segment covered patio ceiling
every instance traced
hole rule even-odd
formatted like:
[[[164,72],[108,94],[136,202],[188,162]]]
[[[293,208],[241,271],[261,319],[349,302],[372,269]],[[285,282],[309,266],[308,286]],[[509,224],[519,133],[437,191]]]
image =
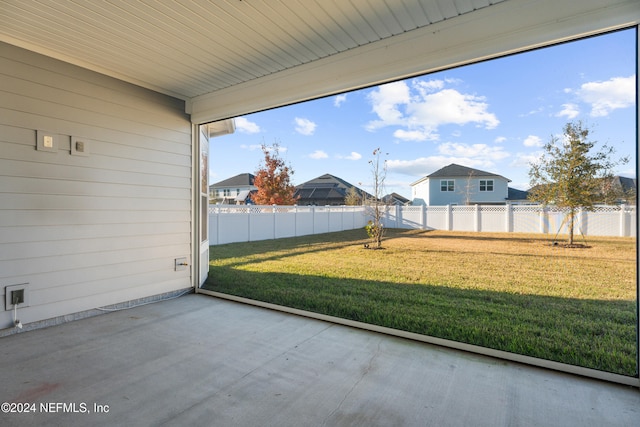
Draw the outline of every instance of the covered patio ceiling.
[[[49,0],[43,1],[3,0],[0,4],[0,41],[18,46],[184,100],[194,123],[204,123],[461,65],[635,25],[640,22],[640,2],[636,0],[286,0],[271,1],[245,0],[135,1]]]

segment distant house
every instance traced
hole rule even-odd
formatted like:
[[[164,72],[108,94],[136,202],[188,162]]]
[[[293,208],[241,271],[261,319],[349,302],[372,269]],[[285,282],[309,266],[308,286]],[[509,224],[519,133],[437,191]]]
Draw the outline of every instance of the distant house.
[[[306,182],[297,186],[294,195],[298,200],[297,204],[302,206],[307,205],[314,205],[321,206],[332,205],[334,206],[345,205],[345,199],[350,188],[354,188],[359,197],[371,197],[370,195],[357,187],[337,177],[330,174],[326,174]]]
[[[536,204],[528,199],[530,192],[526,191],[508,187],[508,194],[507,201],[512,204]]]
[[[608,203],[625,204],[632,204],[636,202],[637,188],[637,180],[633,178],[618,176],[614,176],[610,183],[604,185],[603,191],[606,195],[602,198]],[[607,196],[605,193],[611,193]]]
[[[393,206],[403,206],[410,205],[412,201],[402,196],[397,193],[393,192],[393,193],[386,195],[382,198],[383,203]]]
[[[599,185],[594,196],[594,202],[597,204],[611,205],[628,204],[636,204],[637,184],[637,180],[634,178],[619,176],[613,176],[609,178],[599,178]],[[528,190],[531,194],[544,184],[537,185]]]
[[[483,204],[505,204],[509,198],[509,189],[508,184],[510,180],[498,174],[484,171],[455,164],[451,164],[430,174],[411,184],[413,201],[413,205],[460,205]],[[521,193],[516,197],[523,197]]]
[[[210,203],[231,204],[245,204],[250,200],[249,196],[251,192],[257,190],[254,184],[255,175],[248,173],[242,173],[227,179],[220,181],[209,186]]]

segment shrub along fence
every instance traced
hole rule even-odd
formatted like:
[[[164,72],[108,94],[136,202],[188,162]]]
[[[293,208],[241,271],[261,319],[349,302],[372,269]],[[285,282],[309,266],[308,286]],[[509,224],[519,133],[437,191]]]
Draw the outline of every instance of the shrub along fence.
[[[362,228],[370,218],[370,209],[362,206],[266,206],[244,205],[212,205],[209,209],[209,241],[211,245],[282,238]],[[567,211],[534,205],[483,205],[461,206],[443,206],[392,206],[384,208],[383,223],[386,228],[431,229],[457,231],[568,234]],[[581,210],[577,212],[574,233],[578,236],[609,236],[636,237],[636,206],[621,205],[617,206],[600,206],[593,211]]]

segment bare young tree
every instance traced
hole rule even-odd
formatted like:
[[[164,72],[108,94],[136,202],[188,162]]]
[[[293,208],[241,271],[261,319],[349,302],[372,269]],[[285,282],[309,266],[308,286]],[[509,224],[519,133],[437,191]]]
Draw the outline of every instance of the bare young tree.
[[[475,188],[473,180],[474,175],[474,171],[470,170],[468,175],[466,179],[466,183],[461,190],[463,196],[465,201],[465,205],[471,205],[472,200],[472,196]]]
[[[368,212],[372,218],[365,228],[369,237],[372,241],[373,247],[379,249],[382,245],[382,240],[384,233],[383,218],[388,210],[388,206],[383,200],[385,188],[385,182],[387,170],[387,163],[386,159],[381,159],[382,153],[381,148],[376,148],[373,152],[373,158],[368,162],[371,166],[371,170],[373,182],[372,183],[373,187],[372,196],[366,202]]]

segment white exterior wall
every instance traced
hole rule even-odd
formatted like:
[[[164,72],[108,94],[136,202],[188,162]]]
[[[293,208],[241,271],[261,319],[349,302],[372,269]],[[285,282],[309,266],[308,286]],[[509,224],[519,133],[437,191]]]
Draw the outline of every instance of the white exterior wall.
[[[505,203],[508,196],[508,181],[502,177],[493,176],[468,179],[467,177],[438,177],[428,178],[415,184],[412,189],[413,203],[417,205],[424,204],[431,206],[443,206],[451,204],[458,205],[466,205],[468,198],[472,204],[493,203]],[[479,180],[493,180],[494,184],[494,191],[479,192]],[[441,180],[454,180],[454,192],[445,192],[441,191]]]
[[[174,259],[180,257],[191,259],[191,179],[192,173],[191,126],[181,101],[15,47],[0,43],[0,293],[9,285],[28,283],[30,306],[19,309],[19,318],[24,324],[192,287],[190,268],[174,272]],[[39,128],[59,135],[55,152],[36,151],[36,132]],[[71,155],[71,137],[86,141],[88,156]],[[13,313],[0,304],[0,330],[13,325]]]
[[[246,191],[256,190],[258,188],[254,186],[242,185],[226,187],[217,187],[216,189],[210,190],[210,197],[214,199],[217,198],[230,197],[234,197],[238,196],[241,192]],[[225,196],[224,194],[225,190],[228,190],[229,195]]]
[[[462,201],[462,196],[459,192],[460,188],[460,180],[456,180],[455,178],[431,178],[427,180],[428,186],[429,184],[430,198],[427,202],[427,206],[443,206],[451,204],[464,204]],[[441,179],[454,179],[454,187],[455,191],[451,192],[441,192]]]
[[[429,205],[429,179],[423,179],[412,186],[412,201],[413,205]]]
[[[473,178],[469,184],[468,179],[461,180],[459,189],[464,198],[466,198],[466,187],[470,187],[471,203],[475,204],[492,203],[505,203],[508,196],[508,181],[501,177],[480,177],[478,178]],[[480,191],[480,180],[493,180],[494,186],[493,191]]]

